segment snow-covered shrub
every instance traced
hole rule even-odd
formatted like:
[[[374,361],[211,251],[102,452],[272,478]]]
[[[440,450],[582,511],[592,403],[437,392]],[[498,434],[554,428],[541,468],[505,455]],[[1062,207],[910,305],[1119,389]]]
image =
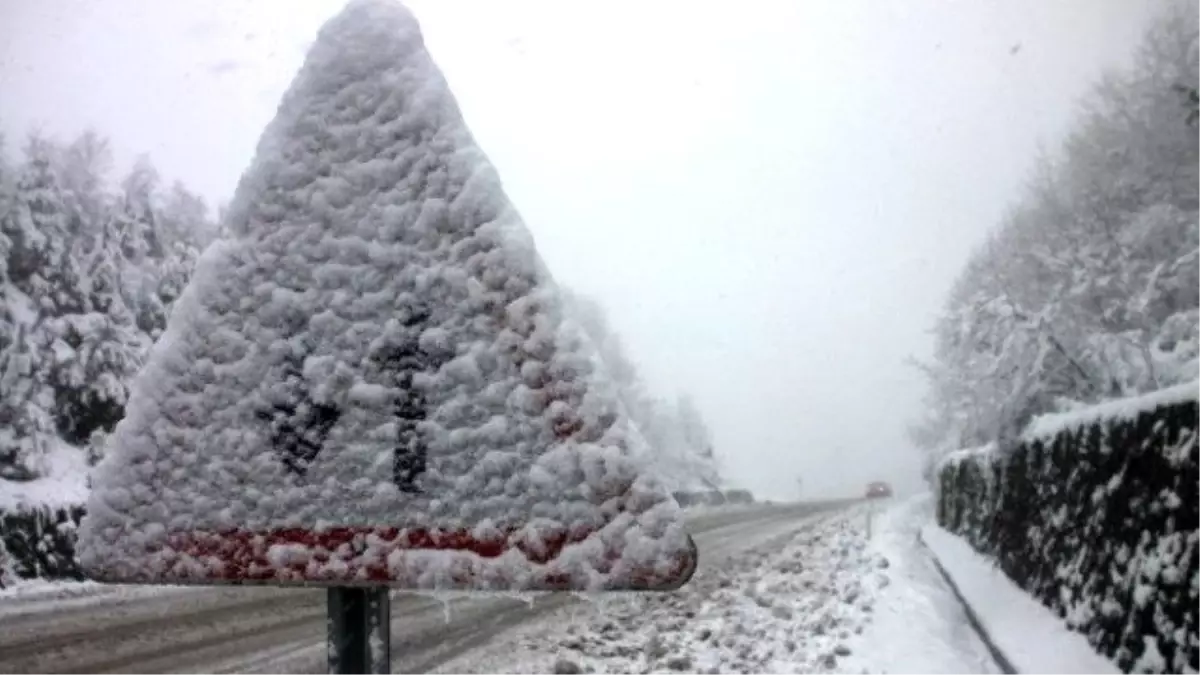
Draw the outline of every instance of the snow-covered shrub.
[[[17,577],[14,558],[8,552],[3,537],[0,537],[0,589],[8,588],[16,583]]]
[[[84,576],[77,563],[74,552],[77,526],[85,512],[82,506],[66,507],[39,506],[30,508],[22,507],[14,510],[0,511],[0,587],[4,586],[5,567],[11,576],[22,579],[60,579],[83,580]]]
[[[1194,382],[1146,395],[1034,420],[1014,444],[952,454],[939,466],[938,524],[961,536],[977,550],[993,557],[1006,574],[1089,639],[1092,645],[1126,672],[1196,672],[1200,653],[1197,613],[1200,586],[1197,422],[1200,387]]]

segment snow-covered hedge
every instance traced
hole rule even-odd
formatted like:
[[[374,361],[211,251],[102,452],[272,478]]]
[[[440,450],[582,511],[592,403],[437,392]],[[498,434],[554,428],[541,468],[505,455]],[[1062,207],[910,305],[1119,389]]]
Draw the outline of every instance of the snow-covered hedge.
[[[43,474],[34,480],[17,481],[0,478],[0,587],[6,587],[22,579],[84,579],[75,559],[76,527],[82,517],[88,493],[88,449],[79,448],[61,442],[55,444],[39,458]]]
[[[39,505],[32,507],[20,507],[10,510],[0,510],[0,587],[22,579],[58,579],[83,580],[84,576],[77,563],[74,552],[77,526],[84,513],[83,506],[59,506]]]
[[[1070,414],[1035,419],[1015,446],[1003,448],[991,446],[952,455],[939,466],[938,522],[942,527],[963,537],[977,550],[993,557],[1008,576],[1056,613],[1126,672],[1195,672],[1200,667],[1197,610],[1200,587],[1197,422],[1200,387],[1195,383]]]

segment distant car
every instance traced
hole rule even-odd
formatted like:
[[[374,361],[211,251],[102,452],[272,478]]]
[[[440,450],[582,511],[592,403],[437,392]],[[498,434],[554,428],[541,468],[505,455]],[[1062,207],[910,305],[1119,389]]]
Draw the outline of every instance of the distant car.
[[[742,505],[754,503],[754,498],[751,492],[741,489],[736,489],[734,490],[730,490],[724,493],[726,502],[730,504],[737,504]]]
[[[683,491],[674,491],[672,494],[679,506],[683,508],[694,506],[697,502],[694,493]]]
[[[887,483],[882,481],[876,481],[868,484],[866,492],[866,498],[890,498],[893,494],[891,486]]]

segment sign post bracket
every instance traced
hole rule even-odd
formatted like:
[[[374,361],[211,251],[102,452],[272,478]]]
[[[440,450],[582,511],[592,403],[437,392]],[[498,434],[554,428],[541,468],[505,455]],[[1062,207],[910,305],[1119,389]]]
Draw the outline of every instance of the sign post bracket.
[[[332,674],[390,674],[390,596],[388,587],[332,587],[327,590],[328,613],[327,642],[328,672]]]

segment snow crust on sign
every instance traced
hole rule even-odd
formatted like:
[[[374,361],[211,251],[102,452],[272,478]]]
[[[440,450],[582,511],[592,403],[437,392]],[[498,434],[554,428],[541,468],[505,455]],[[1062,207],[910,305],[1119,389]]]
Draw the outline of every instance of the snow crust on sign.
[[[1200,399],[1200,381],[1192,381],[1139,396],[1116,400],[1072,411],[1045,415],[1035,418],[1024,431],[1022,438],[1026,440],[1043,440],[1066,430],[1073,430],[1103,420],[1132,420],[1142,413],[1149,412],[1161,406]]]
[[[320,33],[237,188],[227,219],[232,235],[207,249],[133,387],[107,456],[95,470],[88,512],[80,531],[81,562],[96,577],[127,582],[381,582],[412,588],[628,587],[635,578],[667,578],[692,554],[678,507],[658,482],[643,475],[631,457],[643,451],[586,339],[560,307],[558,292],[491,164],[474,142],[442,75],[425,49],[417,21],[392,0],[352,0]],[[455,552],[454,537],[504,544]],[[425,448],[425,467],[413,468],[414,448]]]

